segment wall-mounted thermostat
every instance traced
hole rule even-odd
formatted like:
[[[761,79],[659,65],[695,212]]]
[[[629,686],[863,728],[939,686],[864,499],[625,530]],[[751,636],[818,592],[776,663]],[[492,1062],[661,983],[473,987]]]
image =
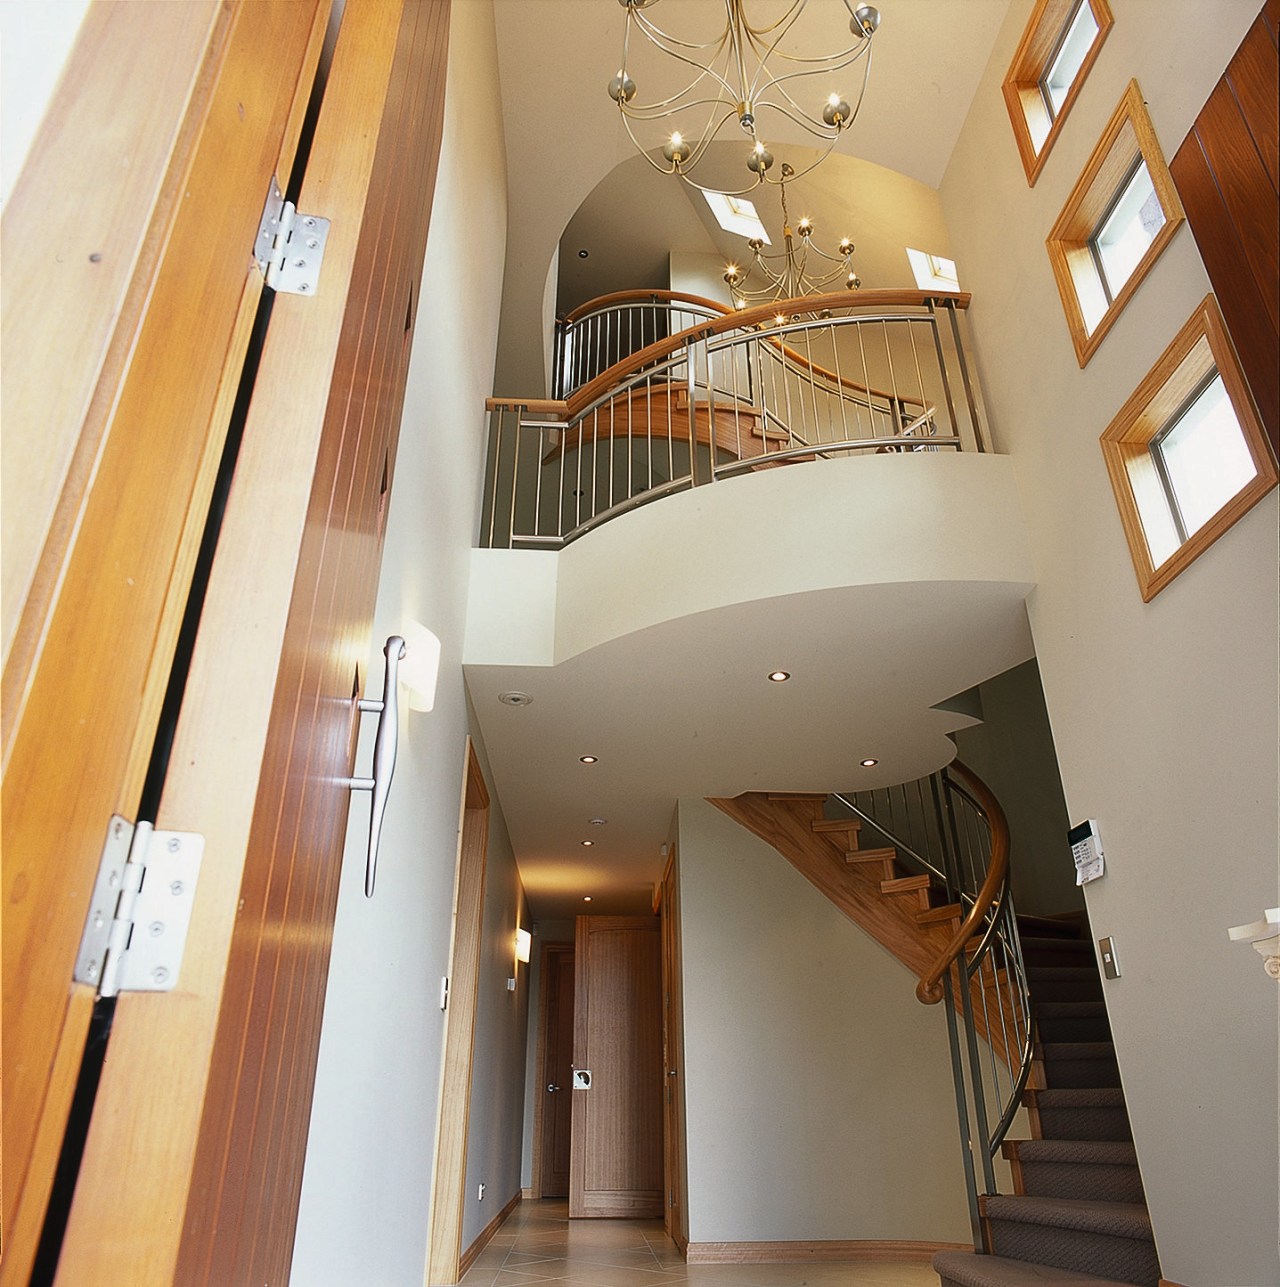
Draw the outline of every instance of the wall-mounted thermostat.
[[[1091,819],[1068,830],[1068,841],[1071,846],[1076,873],[1076,882],[1078,886],[1101,877],[1104,873],[1104,857],[1096,820]]]

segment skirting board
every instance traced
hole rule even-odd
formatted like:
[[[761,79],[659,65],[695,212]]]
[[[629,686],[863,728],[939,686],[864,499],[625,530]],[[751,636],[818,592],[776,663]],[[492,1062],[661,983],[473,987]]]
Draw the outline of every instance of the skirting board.
[[[717,1264],[790,1263],[828,1261],[883,1261],[928,1264],[935,1253],[945,1250],[972,1250],[971,1244],[934,1242],[871,1240],[807,1242],[793,1241],[688,1243],[686,1258],[688,1264]]]
[[[523,1191],[518,1191],[489,1223],[460,1257],[459,1266],[459,1279],[463,1276],[509,1216],[522,1201]]]

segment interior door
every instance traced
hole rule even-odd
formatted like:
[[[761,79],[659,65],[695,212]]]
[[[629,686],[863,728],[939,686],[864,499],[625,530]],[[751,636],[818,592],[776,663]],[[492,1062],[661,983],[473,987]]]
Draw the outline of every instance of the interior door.
[[[662,1215],[663,1157],[662,1121],[661,942],[657,917],[578,917],[575,944],[575,1010],[570,1217],[658,1217]]]
[[[536,1193],[541,1198],[568,1197],[570,1181],[572,1080],[574,1020],[574,950],[571,944],[548,944],[544,946],[541,976],[542,984],[542,1056],[537,1094],[539,1172]]]
[[[323,271],[314,295],[276,297],[190,666],[156,825],[204,835],[205,855],[180,982],[173,993],[120,997],[58,1268],[60,1284],[285,1283],[288,1276],[348,798],[359,692],[380,555],[381,518],[394,467],[395,443],[441,128],[448,21],[448,0],[347,0],[297,206],[333,220]],[[280,78],[279,47],[265,39],[248,62],[247,80],[270,85]],[[219,15],[298,14],[308,3],[274,0],[218,7]],[[252,102],[236,96],[230,121],[253,115]],[[99,548],[97,576],[110,578],[114,566]],[[198,316],[211,304],[196,292],[189,307]],[[232,198],[214,181],[213,208]],[[187,6],[113,6],[154,12]],[[86,636],[105,654],[107,635]],[[233,259],[244,269],[251,240]]]
[[[113,812],[136,817],[205,515],[262,283],[251,254],[270,179],[291,167],[326,26],[328,0],[265,5],[194,0],[180,5],[93,5],[3,219],[4,602],[3,775],[3,1283],[29,1282],[94,1004],[93,989],[71,981],[95,872]]]

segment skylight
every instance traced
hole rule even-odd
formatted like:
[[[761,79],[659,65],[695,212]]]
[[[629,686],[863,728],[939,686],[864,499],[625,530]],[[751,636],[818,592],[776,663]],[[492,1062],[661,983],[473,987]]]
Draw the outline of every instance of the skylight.
[[[908,247],[906,251],[918,288],[922,290],[942,290],[955,292],[960,290],[955,262],[940,255],[925,252]]]
[[[771,242],[751,200],[714,191],[703,191],[704,195],[718,223],[725,231],[749,238],[758,238],[768,246]]]

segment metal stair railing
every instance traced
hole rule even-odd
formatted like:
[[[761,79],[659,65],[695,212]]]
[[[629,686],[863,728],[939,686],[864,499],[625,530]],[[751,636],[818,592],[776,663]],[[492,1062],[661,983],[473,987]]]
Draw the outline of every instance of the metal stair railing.
[[[1030,999],[1010,884],[1008,823],[997,799],[976,774],[958,761],[930,777],[893,788],[836,795],[833,799],[872,827],[897,849],[905,865],[928,874],[946,890],[948,902],[959,905],[961,924],[917,986],[917,996],[925,1005],[944,1000],[966,1185],[976,1250],[983,1250],[979,1197],[998,1193],[994,1161],[1018,1111],[1031,1069],[1033,1045]]]

